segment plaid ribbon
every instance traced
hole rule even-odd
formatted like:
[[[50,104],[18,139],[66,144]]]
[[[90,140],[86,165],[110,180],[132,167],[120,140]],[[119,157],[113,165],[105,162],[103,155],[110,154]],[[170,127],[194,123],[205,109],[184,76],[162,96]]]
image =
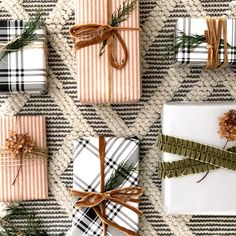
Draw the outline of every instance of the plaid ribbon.
[[[99,192],[100,182],[100,175],[98,142],[98,138],[83,138],[75,141],[74,154],[74,166],[73,189],[77,190]],[[106,138],[106,147],[105,170],[105,181],[109,178],[110,174],[114,172],[119,164],[124,161],[129,161],[135,165],[138,165],[139,161],[139,141],[135,139],[113,138]],[[95,213],[92,208],[86,208],[78,209],[74,208],[73,213],[73,231],[72,235],[76,236],[79,235],[89,235],[98,236],[102,235],[103,231],[102,223]],[[122,207],[117,204],[111,202],[107,202],[106,207],[106,213],[107,219],[114,221],[127,228],[138,232],[138,217],[135,213],[124,207]],[[138,186],[138,173],[136,172],[129,176],[122,187]],[[120,235],[120,232],[108,227],[107,236],[113,236]],[[133,205],[137,207],[137,204]]]
[[[28,46],[23,49],[16,52],[13,52],[5,56],[0,62],[0,92],[3,93],[11,92],[12,93],[16,92],[41,93],[45,93],[47,89],[47,74],[46,51],[45,47],[46,41],[45,34],[45,30],[37,30],[36,33],[40,35],[40,39],[32,43],[32,47]],[[0,43],[6,43],[10,41],[23,32],[25,22],[21,20],[9,20],[5,21],[0,21]]]
[[[207,43],[201,44],[193,50],[187,47],[182,50],[176,55],[176,59],[177,63],[184,64],[189,64],[193,66],[205,66],[207,63],[208,54]],[[204,35],[204,31],[207,30],[207,24],[205,18],[193,18],[188,17],[184,18],[178,18],[176,25],[176,34],[181,31],[190,36],[195,34],[200,35]],[[236,19],[227,19],[227,32],[228,44],[232,46],[228,48],[228,60],[229,64],[235,63],[236,59],[236,37],[235,33],[236,27]],[[219,50],[219,62],[222,63],[224,62],[224,47],[222,46]]]

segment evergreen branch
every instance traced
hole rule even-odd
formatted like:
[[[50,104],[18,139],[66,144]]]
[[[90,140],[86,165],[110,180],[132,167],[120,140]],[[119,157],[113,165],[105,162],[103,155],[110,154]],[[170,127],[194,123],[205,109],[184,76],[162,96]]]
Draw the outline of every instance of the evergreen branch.
[[[136,6],[137,0],[125,0],[122,5],[120,5],[118,9],[112,14],[112,18],[111,25],[112,27],[116,27],[121,23],[124,21],[126,21],[131,14],[134,10]]]
[[[172,45],[169,47],[167,47],[167,52],[168,53],[164,54],[164,59],[169,59],[171,55],[174,58],[177,54],[185,49],[192,51],[200,45],[200,44],[205,43],[206,43],[206,37],[203,35],[194,34],[192,35],[188,35],[182,31],[178,31],[176,37],[172,36],[174,41],[173,45]],[[221,49],[224,45],[224,41],[222,38],[220,41],[220,47]],[[232,48],[230,44],[228,44],[226,45],[230,48]]]
[[[165,59],[169,59],[170,56],[173,56],[173,59],[178,53],[178,52],[182,51],[186,48],[190,50],[193,50],[201,44],[205,42],[206,42],[206,40],[205,36],[201,35],[193,34],[195,35],[188,35],[181,31],[180,30],[174,38],[172,35],[174,42],[170,47],[167,47],[167,53],[164,55]]]
[[[9,205],[7,209],[6,208],[7,214],[1,219],[0,220],[0,236],[13,236],[20,235],[21,232],[24,236],[47,236],[48,234],[44,231],[40,230],[41,226],[41,222],[40,220],[36,218],[36,214],[35,213],[31,211],[30,212],[21,204],[17,205],[15,204],[11,204],[13,205]],[[15,220],[19,220],[23,221],[27,225],[23,228],[17,228],[14,223]],[[61,234],[59,235],[63,235],[65,234]]]
[[[44,22],[42,19],[42,10],[40,9],[38,10],[37,11],[35,17],[30,19],[29,20],[24,27],[24,29],[22,34],[17,36],[12,40],[1,48],[0,49],[2,49],[2,51],[0,51],[0,60],[7,55],[12,52],[18,51],[19,50],[28,45],[34,41],[38,40],[40,37],[41,36],[35,33],[36,30],[41,28],[44,26]]]
[[[110,177],[106,182],[105,187],[105,191],[110,191],[114,189],[116,189],[121,186],[128,177],[133,173],[137,171],[137,167],[136,167],[132,164],[128,164],[128,163],[124,161],[119,164],[116,170],[112,173]]]
[[[102,42],[102,45],[100,49],[99,56],[102,56],[105,52],[105,48],[107,44],[107,40],[106,40]]]
[[[112,27],[116,27],[121,23],[124,21],[126,21],[131,14],[134,10],[136,6],[137,0],[125,0],[119,7],[116,11],[112,13],[111,25]],[[104,54],[106,45],[107,45],[107,40],[106,40],[104,41],[103,42],[100,51],[99,56],[101,56]]]

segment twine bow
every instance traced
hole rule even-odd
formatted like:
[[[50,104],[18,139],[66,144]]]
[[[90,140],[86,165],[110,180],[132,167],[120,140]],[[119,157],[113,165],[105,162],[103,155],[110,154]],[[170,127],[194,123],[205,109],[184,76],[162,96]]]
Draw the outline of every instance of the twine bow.
[[[100,167],[100,186],[101,192],[83,192],[75,190],[71,190],[72,196],[78,196],[83,198],[75,203],[76,207],[79,208],[86,207],[93,208],[98,217],[100,218],[103,224],[103,228],[104,236],[108,235],[107,234],[106,229],[106,225],[109,225],[124,233],[129,236],[138,236],[138,233],[135,232],[107,219],[105,211],[105,202],[110,201],[118,204],[129,209],[134,212],[140,216],[142,216],[142,212],[139,209],[128,204],[128,202],[136,203],[140,203],[140,197],[143,193],[143,187],[127,187],[104,192],[104,172],[105,150],[105,139],[102,135],[99,138],[99,145]]]
[[[15,159],[19,159],[20,163],[18,168],[17,173],[12,184],[13,185],[14,185],[19,175],[22,170],[23,162],[23,160],[27,158],[31,155],[39,156],[43,157],[47,157],[47,150],[37,147],[36,142],[26,133],[22,134],[17,132],[21,131],[9,131],[9,136],[6,140],[6,142],[5,147],[0,147],[0,155],[9,155]],[[17,116],[16,119],[16,130],[20,130],[21,126],[19,124],[19,116]]]
[[[6,145],[5,149],[0,149],[0,154],[10,154],[13,158],[18,159],[20,160],[20,164],[17,173],[13,182],[12,185],[14,185],[18,177],[23,165],[23,159],[28,157],[30,155],[34,155],[46,157],[46,150],[42,149],[40,149],[36,146],[36,142],[26,133],[27,134],[19,134],[15,131],[10,131],[9,134],[9,138],[6,139]]]
[[[204,34],[205,34],[206,39],[207,43],[208,55],[208,59],[207,63],[206,68],[207,69],[213,70],[217,68],[225,68],[228,64],[228,55],[227,48],[228,50],[227,41],[227,20],[226,16],[223,16],[219,17],[206,17],[206,19],[208,30],[205,30]],[[223,34],[224,48],[224,60],[223,64],[219,64],[219,48],[222,34]]]

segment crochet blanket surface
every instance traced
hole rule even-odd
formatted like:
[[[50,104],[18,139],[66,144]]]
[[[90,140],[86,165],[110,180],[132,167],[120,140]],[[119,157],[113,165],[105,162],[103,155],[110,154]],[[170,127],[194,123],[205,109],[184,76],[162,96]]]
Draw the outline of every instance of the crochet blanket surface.
[[[109,136],[138,137],[141,141],[140,183],[145,187],[145,193],[140,207],[144,213],[144,217],[140,219],[140,236],[160,236],[227,235],[236,235],[236,217],[212,216],[167,216],[162,208],[161,197],[161,182],[157,175],[156,170],[159,153],[156,146],[157,133],[160,126],[160,115],[163,103],[170,101],[186,101],[190,102],[201,101],[235,101],[236,91],[235,66],[227,69],[211,72],[197,68],[177,67],[172,65],[170,61],[163,61],[163,54],[172,42],[171,36],[174,30],[176,18],[182,16],[198,17],[202,16],[227,14],[231,16],[236,16],[236,3],[231,1],[213,0],[140,0],[142,39],[141,51],[143,94],[141,101],[137,104],[127,105],[97,106],[83,105],[77,99],[76,71],[75,60],[72,50],[72,41],[67,29],[74,24],[75,0],[0,0],[0,19],[27,19],[34,14],[37,8],[42,7],[44,11],[44,17],[47,25],[49,48],[48,54],[49,74],[49,93],[44,96],[34,96],[17,94],[0,96],[0,115],[31,114],[45,114],[47,118],[47,139],[49,150],[49,179],[50,195],[47,201],[39,201],[25,202],[26,206],[33,209],[42,221],[44,229],[51,235],[69,231],[71,225],[72,211],[73,204],[68,189],[72,187],[72,140],[78,137],[91,136],[102,134]]]

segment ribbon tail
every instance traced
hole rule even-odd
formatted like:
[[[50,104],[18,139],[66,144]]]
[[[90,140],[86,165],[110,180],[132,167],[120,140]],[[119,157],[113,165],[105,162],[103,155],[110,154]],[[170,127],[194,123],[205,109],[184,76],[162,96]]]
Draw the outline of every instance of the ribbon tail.
[[[224,44],[224,63],[219,67],[221,68],[225,68],[228,64],[228,50],[227,35],[227,18],[224,16],[222,16],[221,19],[222,23],[222,27]]]
[[[98,206],[96,206],[92,208],[94,209],[94,210],[97,215],[101,220],[103,222],[106,224],[111,226],[122,232],[128,236],[138,236],[138,233],[137,233],[122,226],[117,224],[117,223],[114,222],[107,219],[108,218],[103,217]]]

